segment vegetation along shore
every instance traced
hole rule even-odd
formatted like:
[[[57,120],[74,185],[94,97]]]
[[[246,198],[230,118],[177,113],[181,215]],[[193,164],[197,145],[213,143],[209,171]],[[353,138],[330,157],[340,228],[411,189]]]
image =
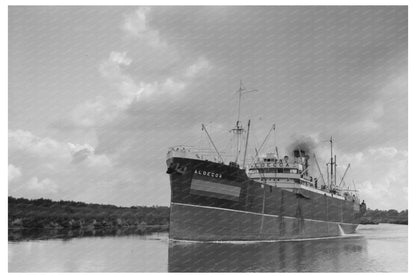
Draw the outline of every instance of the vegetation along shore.
[[[9,229],[95,229],[106,229],[126,227],[139,227],[143,228],[147,227],[160,228],[157,230],[168,230],[169,216],[169,207],[165,206],[140,206],[122,207],[111,205],[93,204],[71,201],[54,201],[47,199],[37,199],[31,200],[23,198],[8,197],[8,223]]]

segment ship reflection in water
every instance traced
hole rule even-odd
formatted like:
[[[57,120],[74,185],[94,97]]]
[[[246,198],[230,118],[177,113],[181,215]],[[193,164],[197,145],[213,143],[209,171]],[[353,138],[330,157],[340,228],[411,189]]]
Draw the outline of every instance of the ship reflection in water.
[[[199,243],[171,242],[169,246],[169,272],[262,272],[340,272],[361,271],[350,265],[358,265],[362,264],[362,260],[367,257],[367,240],[361,236],[351,236],[353,237],[319,240],[240,243]]]

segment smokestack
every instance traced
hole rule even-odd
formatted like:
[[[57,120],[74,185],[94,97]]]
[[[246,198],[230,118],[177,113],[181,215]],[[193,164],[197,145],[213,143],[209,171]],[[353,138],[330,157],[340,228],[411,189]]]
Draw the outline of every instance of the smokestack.
[[[300,163],[304,164],[305,168],[305,169],[307,169],[309,165],[308,161],[309,159],[309,155],[307,155],[305,151],[300,149],[297,149],[293,151],[294,157],[297,158]],[[308,175],[308,170],[305,171],[305,174]]]
[[[297,149],[296,148],[293,152],[295,158],[304,157],[305,157],[305,151],[303,150]]]

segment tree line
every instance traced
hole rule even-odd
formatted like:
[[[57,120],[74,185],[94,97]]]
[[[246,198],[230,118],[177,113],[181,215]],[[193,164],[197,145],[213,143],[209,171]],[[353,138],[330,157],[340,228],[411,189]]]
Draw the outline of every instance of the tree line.
[[[403,224],[408,224],[408,210],[403,210],[399,212],[399,211],[393,209],[387,210],[382,210],[374,209],[376,210],[368,209],[365,214],[361,217],[361,224],[376,224],[380,223]]]
[[[8,196],[8,222],[9,228],[68,228],[72,229],[83,228],[105,228],[120,227],[143,226],[168,226],[170,209],[166,206],[141,206],[121,207],[113,205],[93,204],[71,201],[53,201],[49,199],[36,199],[16,198]]]

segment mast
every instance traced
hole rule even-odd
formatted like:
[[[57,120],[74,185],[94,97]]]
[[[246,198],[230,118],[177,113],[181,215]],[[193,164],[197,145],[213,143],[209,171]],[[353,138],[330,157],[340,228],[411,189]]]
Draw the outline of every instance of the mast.
[[[206,133],[209,139],[215,150],[222,162],[224,162],[222,157],[221,156],[214,143],[207,130],[205,126],[204,125],[203,123],[202,126],[202,131],[203,129]]]
[[[337,173],[336,169],[337,165],[336,160],[336,155],[334,155],[334,185],[336,188],[337,180]]]
[[[329,171],[328,167],[329,163],[326,163],[326,167],[327,177],[327,183],[330,188],[329,172]]]
[[[246,90],[241,80],[240,81],[240,86],[238,90],[237,89],[238,97],[238,113],[237,118],[236,125],[231,131],[235,134],[237,138],[235,163],[237,163],[240,152],[240,148],[241,140],[240,138],[244,131],[244,129],[240,123],[241,98],[243,96],[241,95],[252,92],[256,92],[258,90]]]
[[[330,190],[332,190],[333,184],[333,164],[334,166],[333,157],[333,139],[331,135],[330,142],[331,150],[330,167]]]
[[[247,135],[246,139],[245,148],[244,154],[243,163],[242,167],[244,168],[245,166],[246,156],[248,143],[250,128],[250,119],[248,122],[247,131]]]

